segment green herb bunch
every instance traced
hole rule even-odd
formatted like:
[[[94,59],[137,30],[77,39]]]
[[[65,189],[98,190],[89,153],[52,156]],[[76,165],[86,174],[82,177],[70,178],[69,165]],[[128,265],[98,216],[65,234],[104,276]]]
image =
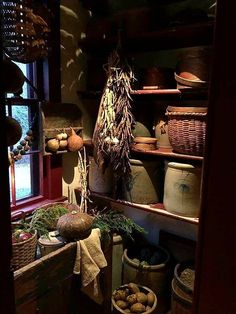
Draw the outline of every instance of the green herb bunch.
[[[122,212],[111,210],[109,210],[109,211],[97,213],[94,220],[93,224],[93,228],[99,228],[103,237],[107,237],[108,234],[112,233],[116,233],[121,235],[127,238],[128,239],[134,240],[133,237],[134,232],[145,233],[147,232],[142,227],[138,225],[131,219],[125,216]]]
[[[55,205],[57,206],[53,206],[46,208],[48,209],[42,208],[40,208],[36,210],[33,214],[30,224],[31,228],[37,231],[40,236],[43,235],[48,235],[49,231],[55,230],[56,228],[57,222],[60,217],[65,214],[68,213],[68,209],[60,205]]]

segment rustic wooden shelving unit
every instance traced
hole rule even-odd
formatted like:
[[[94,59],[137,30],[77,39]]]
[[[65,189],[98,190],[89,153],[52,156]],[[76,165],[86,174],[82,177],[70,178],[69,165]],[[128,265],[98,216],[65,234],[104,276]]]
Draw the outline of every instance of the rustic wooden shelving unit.
[[[132,55],[132,53],[148,52],[169,49],[174,49],[194,46],[211,45],[213,41],[214,23],[213,19],[209,21],[188,25],[177,26],[144,33],[138,33],[137,36],[122,38],[122,47],[127,55]],[[132,90],[131,95],[134,102],[140,102],[150,100],[150,105],[163,106],[163,101],[199,100],[208,100],[208,88],[195,88],[187,87],[180,89],[144,89]],[[144,205],[132,203],[126,201],[114,199],[108,196],[92,192],[90,197],[99,204],[125,206],[138,209],[147,212],[192,224],[198,225],[198,218],[190,218],[177,215],[168,212],[164,209],[163,204]],[[95,39],[85,38],[78,43],[83,51],[89,53],[92,57],[96,51],[96,54],[101,55],[109,54],[116,46],[117,42],[117,36],[110,38],[103,38]],[[151,151],[141,151],[131,147],[131,156],[140,158],[147,156],[166,158],[170,160],[195,162],[202,163],[204,157],[181,154],[173,152],[172,149],[158,149]],[[92,99],[99,100],[102,95],[102,91],[96,90],[78,91],[78,97],[86,99]],[[93,149],[93,145],[91,140],[86,140],[84,144],[91,155]]]
[[[162,148],[150,151],[143,151],[132,148],[131,150],[131,154],[132,153],[140,155],[145,155],[162,156],[162,157],[178,159],[184,160],[201,161],[199,162],[203,161],[203,157],[201,156],[197,156],[181,154],[173,152],[172,149],[165,148],[167,149]],[[92,140],[85,140],[84,143],[85,147],[92,149],[93,147]]]
[[[97,204],[101,203],[106,206],[108,205],[108,206],[116,204],[123,206],[134,208],[150,213],[167,217],[171,219],[177,220],[185,222],[192,224],[198,225],[199,219],[197,218],[186,217],[174,214],[169,212],[165,210],[163,205],[162,203],[152,204],[151,205],[141,204],[132,203],[127,201],[116,199],[106,195],[93,192],[91,192],[90,195],[90,199],[96,203]],[[75,189],[76,193],[80,194],[80,189]]]
[[[134,101],[138,96],[138,99],[143,99],[147,97],[158,97],[158,100],[166,99],[177,100],[206,100],[208,95],[208,89],[185,88],[183,89],[152,89],[148,90],[148,89],[133,90],[131,93]],[[79,91],[77,92],[78,96],[82,98],[83,99],[100,99],[102,95],[102,91],[96,91],[90,90],[92,91]]]

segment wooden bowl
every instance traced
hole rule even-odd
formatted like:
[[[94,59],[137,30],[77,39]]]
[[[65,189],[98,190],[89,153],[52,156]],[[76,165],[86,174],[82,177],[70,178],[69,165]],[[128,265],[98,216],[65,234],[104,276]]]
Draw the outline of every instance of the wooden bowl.
[[[134,140],[133,148],[138,150],[143,151],[156,150],[157,139],[156,138],[148,137],[135,137]]]

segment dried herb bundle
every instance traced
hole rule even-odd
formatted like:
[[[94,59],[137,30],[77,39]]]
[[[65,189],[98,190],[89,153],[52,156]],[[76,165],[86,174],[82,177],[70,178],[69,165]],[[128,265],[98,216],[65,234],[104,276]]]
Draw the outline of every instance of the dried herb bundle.
[[[80,176],[81,194],[80,208],[80,212],[85,213],[87,213],[87,209],[88,201],[90,202],[89,196],[88,181],[87,183],[88,170],[87,159],[85,147],[83,149],[83,157],[80,151],[78,151],[78,168]]]
[[[114,51],[108,59],[107,70],[107,80],[102,97],[93,137],[94,149],[94,156],[98,165],[104,168],[110,163],[112,166],[115,176],[117,180],[123,177],[129,178],[130,170],[130,163],[129,159],[130,153],[130,145],[133,140],[132,130],[135,123],[134,118],[131,112],[131,99],[130,95],[131,87],[131,83],[134,78],[132,71],[128,65],[124,60],[122,61],[117,51]]]

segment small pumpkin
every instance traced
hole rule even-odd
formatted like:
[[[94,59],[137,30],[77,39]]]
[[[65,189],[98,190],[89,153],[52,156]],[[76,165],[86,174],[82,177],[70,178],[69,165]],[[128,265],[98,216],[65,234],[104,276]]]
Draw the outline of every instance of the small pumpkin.
[[[85,213],[74,211],[71,212],[61,216],[58,220],[57,225],[57,229],[61,236],[70,241],[76,240],[80,240],[86,238],[90,235],[92,229],[93,217]]]
[[[83,146],[83,140],[80,136],[79,137],[76,133],[72,127],[71,130],[71,137],[70,135],[67,141],[68,143],[68,150],[72,152],[74,152],[80,150]]]

